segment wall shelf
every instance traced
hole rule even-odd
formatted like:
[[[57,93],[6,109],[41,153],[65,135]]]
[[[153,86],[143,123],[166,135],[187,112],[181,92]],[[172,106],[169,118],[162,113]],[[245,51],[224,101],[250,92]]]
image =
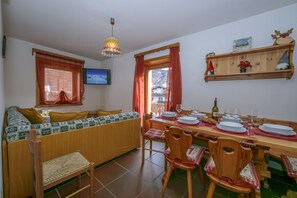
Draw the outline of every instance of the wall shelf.
[[[294,72],[294,66],[292,62],[293,54],[295,43],[290,43],[290,44],[270,46],[242,51],[222,54],[211,56],[206,56],[206,69],[205,73],[204,78],[206,82],[210,81],[233,80],[241,80],[262,79],[266,79],[283,78],[290,79]],[[288,51],[289,63],[289,69],[283,70],[276,70],[275,67],[285,51]],[[241,60],[246,60],[250,62],[252,66],[248,68],[246,73],[239,73],[240,69],[238,66]],[[214,75],[208,74],[208,68],[211,60],[214,67],[215,73]]]

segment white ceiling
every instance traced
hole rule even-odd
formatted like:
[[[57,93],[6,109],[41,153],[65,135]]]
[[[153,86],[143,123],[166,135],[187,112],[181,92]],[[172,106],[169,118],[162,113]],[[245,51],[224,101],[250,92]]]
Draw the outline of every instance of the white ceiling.
[[[114,34],[120,41],[120,46],[123,53],[127,53],[132,51],[175,38],[197,32],[264,12],[282,7],[293,3],[297,3],[297,0],[197,0],[87,0],[2,0],[4,34],[8,36],[54,48],[98,60],[103,60],[106,58],[101,55],[101,51],[105,38],[111,35],[110,16],[115,18]]]

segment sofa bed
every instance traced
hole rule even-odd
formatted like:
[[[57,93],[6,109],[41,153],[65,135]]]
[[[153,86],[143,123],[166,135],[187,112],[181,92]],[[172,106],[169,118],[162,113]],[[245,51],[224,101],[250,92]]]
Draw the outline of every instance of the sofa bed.
[[[5,197],[16,198],[29,197],[32,193],[32,165],[31,160],[27,146],[26,137],[31,129],[36,129],[37,134],[42,142],[43,160],[46,160],[79,150],[88,160],[94,162],[96,166],[108,161],[140,146],[140,119],[137,112],[129,112],[127,113],[121,113],[113,115],[103,116],[60,122],[56,122],[37,124],[29,124],[25,121],[19,121],[11,122],[15,116],[9,117],[10,125],[5,127],[2,142],[3,166],[4,188],[4,193]]]

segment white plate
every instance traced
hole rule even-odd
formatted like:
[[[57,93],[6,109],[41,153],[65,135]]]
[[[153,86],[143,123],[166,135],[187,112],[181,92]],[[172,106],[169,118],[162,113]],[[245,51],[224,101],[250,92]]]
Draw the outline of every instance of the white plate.
[[[269,129],[264,126],[265,125],[260,125],[259,128],[261,131],[268,133],[280,135],[285,136],[294,136],[297,134],[293,131],[284,131],[286,132],[282,131],[281,132],[279,131],[271,131],[269,127]]]
[[[223,122],[227,122],[240,123],[243,121],[241,120],[234,120],[236,119],[231,120],[222,118],[221,121]]]
[[[198,119],[196,117],[186,116],[182,116],[184,117],[181,117],[178,119],[184,121],[189,122],[194,122]]]
[[[193,120],[192,122],[188,122],[183,120],[178,119],[177,122],[181,123],[186,124],[194,125],[199,123],[200,121],[196,119],[193,123]]]
[[[171,117],[176,117],[176,114],[171,114],[173,115],[169,114],[166,114],[162,113],[163,118],[164,117],[173,118]]]
[[[176,115],[176,112],[165,111],[164,113],[163,111],[163,114],[170,115]]]
[[[284,131],[282,132],[288,131],[292,131],[293,129],[293,128],[286,126],[274,124],[265,124],[264,122],[263,126],[265,126],[265,128],[270,130],[277,131]]]
[[[243,125],[238,123],[232,122],[228,122],[222,121],[224,122],[220,122],[220,125],[226,128],[232,128],[239,129],[243,127]]]
[[[238,129],[234,128],[230,128],[229,130],[229,128],[225,128],[225,127],[220,125],[220,124],[215,125],[218,126],[216,127],[224,131],[236,133],[245,133],[246,132],[246,128],[243,127]]]
[[[207,114],[196,112],[192,112],[191,114],[192,116],[201,117],[205,117],[206,115]]]

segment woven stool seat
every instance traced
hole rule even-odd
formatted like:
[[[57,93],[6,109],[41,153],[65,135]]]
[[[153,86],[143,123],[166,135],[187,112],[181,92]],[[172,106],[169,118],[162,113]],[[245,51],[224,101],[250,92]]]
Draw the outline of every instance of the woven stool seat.
[[[58,180],[61,178],[66,177],[80,170],[87,168],[90,164],[79,152],[74,152],[72,153],[43,162],[43,182],[45,186],[48,183],[55,182],[53,181]]]

